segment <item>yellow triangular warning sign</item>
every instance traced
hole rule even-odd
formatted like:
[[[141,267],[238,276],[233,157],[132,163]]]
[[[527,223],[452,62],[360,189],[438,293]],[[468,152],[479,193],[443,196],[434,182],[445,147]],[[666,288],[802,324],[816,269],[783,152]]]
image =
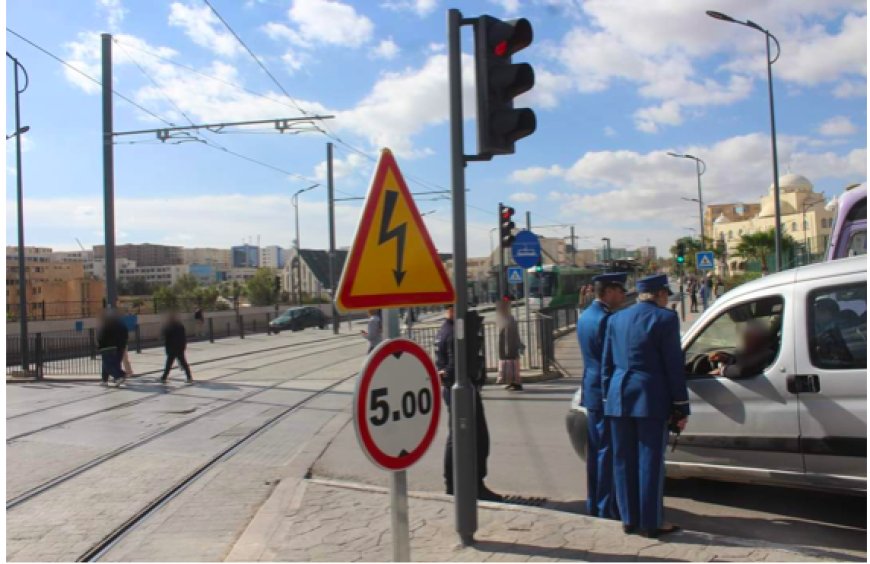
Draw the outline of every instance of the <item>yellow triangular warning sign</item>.
[[[336,297],[336,306],[342,311],[451,303],[455,301],[454,290],[391,151],[383,149],[367,196],[351,250],[342,273]]]

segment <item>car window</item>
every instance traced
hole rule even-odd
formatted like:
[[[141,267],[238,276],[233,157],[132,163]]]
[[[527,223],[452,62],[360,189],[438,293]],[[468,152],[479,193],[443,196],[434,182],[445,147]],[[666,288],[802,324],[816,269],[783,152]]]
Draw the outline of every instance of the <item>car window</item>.
[[[866,329],[867,306],[866,301],[866,285],[861,283],[821,289],[810,293],[808,305],[809,343],[811,362],[815,367],[831,369],[843,369],[866,368],[867,364],[866,353],[867,346]]]
[[[739,372],[759,374],[777,358],[780,347],[783,310],[784,301],[782,296],[768,296],[733,306],[720,314],[690,343],[686,350],[687,373],[697,376],[704,376],[719,365],[736,365]],[[728,358],[720,363],[709,358],[711,354],[717,352],[727,353]]]
[[[866,231],[858,231],[851,234],[846,249],[846,256],[850,256],[867,255],[866,242]]]

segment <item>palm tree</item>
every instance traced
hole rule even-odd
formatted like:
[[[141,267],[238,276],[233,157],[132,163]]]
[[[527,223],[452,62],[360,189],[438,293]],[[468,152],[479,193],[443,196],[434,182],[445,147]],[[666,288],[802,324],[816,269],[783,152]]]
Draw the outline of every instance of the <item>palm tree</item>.
[[[775,253],[775,243],[776,237],[775,228],[768,229],[770,230],[746,234],[741,235],[741,239],[736,250],[737,255],[747,260],[756,260],[761,263],[762,272],[768,272],[767,257],[771,254]],[[796,246],[795,240],[789,235],[783,233],[782,238],[782,250],[784,254],[792,252]]]

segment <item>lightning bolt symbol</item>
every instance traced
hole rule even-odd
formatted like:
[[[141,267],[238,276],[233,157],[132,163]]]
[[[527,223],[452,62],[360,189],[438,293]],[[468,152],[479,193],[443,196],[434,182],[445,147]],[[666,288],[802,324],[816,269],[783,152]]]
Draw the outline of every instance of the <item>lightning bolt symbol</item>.
[[[393,214],[394,214],[399,194],[395,191],[387,190],[385,196],[385,205],[380,228],[379,235],[378,244],[382,245],[395,238],[397,250],[396,263],[396,267],[393,271],[397,286],[400,286],[406,273],[402,268],[404,253],[404,248],[406,233],[407,223],[403,223],[391,230],[389,228]]]

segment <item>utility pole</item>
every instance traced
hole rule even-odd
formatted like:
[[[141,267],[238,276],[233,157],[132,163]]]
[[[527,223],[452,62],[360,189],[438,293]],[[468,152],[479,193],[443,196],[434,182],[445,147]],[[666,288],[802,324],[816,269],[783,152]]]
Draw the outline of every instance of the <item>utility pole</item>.
[[[575,229],[574,225],[570,225],[570,237],[572,248],[571,254],[572,256],[572,267],[576,267],[576,244]]]
[[[116,308],[117,296],[115,257],[114,177],[113,111],[112,86],[112,34],[101,34],[102,58],[102,118],[104,194],[104,207],[105,255],[107,306],[112,309]]]
[[[334,334],[338,334],[339,330],[339,324],[338,313],[335,304],[335,267],[334,263],[335,257],[335,229],[334,206],[334,188],[333,165],[333,146],[332,142],[327,142],[327,186],[328,208],[329,238],[329,252],[328,256],[330,292],[332,312],[332,325]]]
[[[15,103],[16,171],[17,211],[18,253],[19,320],[20,330],[19,338],[22,372],[25,376],[30,368],[29,355],[29,347],[26,276],[26,266],[24,228],[22,159],[21,136],[23,132],[20,122],[20,94],[26,90],[29,84],[29,78],[25,68],[20,64],[18,60],[7,52],[7,57],[12,60],[14,73]],[[19,88],[19,68],[24,72],[25,82],[24,88]],[[39,377],[39,371],[37,366],[37,377]]]
[[[499,202],[498,211],[499,233],[499,243],[497,247],[498,251],[498,263],[499,267],[498,278],[498,300],[500,301],[505,296],[506,292],[504,276],[505,269],[504,268],[504,251],[502,237],[502,224],[503,220],[502,216],[503,212],[503,205]]]
[[[455,369],[455,382],[451,390],[451,430],[453,441],[453,465],[456,530],[463,545],[469,546],[473,543],[478,524],[477,515],[476,422],[474,396],[476,392],[470,383],[467,362],[467,344],[465,332],[465,321],[467,310],[467,272],[465,178],[464,172],[466,160],[464,152],[463,126],[460,28],[464,20],[458,9],[449,9],[448,14],[448,61],[450,98],[451,158],[454,266],[454,286],[456,293],[456,301],[454,313],[455,337],[454,347]]]

